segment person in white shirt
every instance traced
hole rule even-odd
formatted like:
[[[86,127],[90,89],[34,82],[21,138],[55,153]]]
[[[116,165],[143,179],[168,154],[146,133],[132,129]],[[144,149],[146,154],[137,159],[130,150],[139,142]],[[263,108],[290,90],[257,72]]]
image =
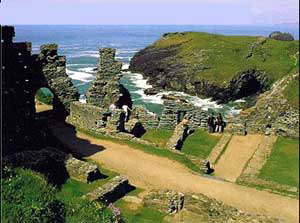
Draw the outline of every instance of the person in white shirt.
[[[109,111],[112,112],[114,112],[116,110],[116,106],[113,102],[109,107]]]
[[[122,106],[122,108],[125,113],[125,120],[127,123],[128,119],[129,111],[131,111],[131,110],[126,104]]]

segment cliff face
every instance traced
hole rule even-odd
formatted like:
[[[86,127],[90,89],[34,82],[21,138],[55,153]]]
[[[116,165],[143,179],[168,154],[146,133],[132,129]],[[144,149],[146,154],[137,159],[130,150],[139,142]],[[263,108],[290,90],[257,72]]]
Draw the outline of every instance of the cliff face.
[[[269,89],[273,83],[287,74],[293,69],[299,68],[298,56],[299,46],[299,41],[282,41],[261,37],[233,36],[224,36],[205,33],[189,32],[184,33],[176,33],[166,34],[160,39],[153,44],[142,50],[135,55],[131,61],[129,69],[134,72],[139,72],[143,74],[155,88],[169,90],[183,91],[190,94],[197,95],[201,97],[210,97],[222,103],[263,92]]]

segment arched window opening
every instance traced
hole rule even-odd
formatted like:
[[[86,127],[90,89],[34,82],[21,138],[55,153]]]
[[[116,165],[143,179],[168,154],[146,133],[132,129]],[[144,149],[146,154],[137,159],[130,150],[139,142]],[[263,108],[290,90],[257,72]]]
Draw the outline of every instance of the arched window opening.
[[[46,111],[53,110],[53,100],[54,96],[52,92],[47,88],[41,88],[37,90],[35,97],[35,105],[36,111],[37,113]]]

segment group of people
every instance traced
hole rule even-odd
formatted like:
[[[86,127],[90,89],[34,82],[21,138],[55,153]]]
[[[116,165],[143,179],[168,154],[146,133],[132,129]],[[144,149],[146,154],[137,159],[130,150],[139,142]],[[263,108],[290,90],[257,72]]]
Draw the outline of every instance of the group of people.
[[[223,133],[224,131],[225,126],[226,128],[226,124],[223,120],[223,118],[220,112],[216,118],[214,117],[214,113],[213,113],[209,116],[208,121],[208,129],[209,133]]]

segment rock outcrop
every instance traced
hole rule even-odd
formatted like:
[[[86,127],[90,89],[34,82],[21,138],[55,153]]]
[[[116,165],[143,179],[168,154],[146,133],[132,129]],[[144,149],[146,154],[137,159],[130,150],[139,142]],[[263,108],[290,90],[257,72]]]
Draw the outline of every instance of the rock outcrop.
[[[298,82],[298,86],[292,89],[295,91],[299,91],[299,73],[295,73],[286,76],[280,80],[273,84],[272,88],[261,95],[259,97],[254,107],[252,107],[242,112],[239,118],[235,118],[229,121],[228,131],[230,131],[243,133],[246,123],[246,128],[249,133],[259,132],[264,134],[271,135],[273,134],[293,137],[299,138],[299,104],[294,106],[289,102],[286,90],[292,86],[290,85]]]
[[[283,33],[279,31],[274,31],[276,32],[272,32],[269,36],[269,38],[282,41],[293,41],[294,39],[293,35],[289,33]]]

